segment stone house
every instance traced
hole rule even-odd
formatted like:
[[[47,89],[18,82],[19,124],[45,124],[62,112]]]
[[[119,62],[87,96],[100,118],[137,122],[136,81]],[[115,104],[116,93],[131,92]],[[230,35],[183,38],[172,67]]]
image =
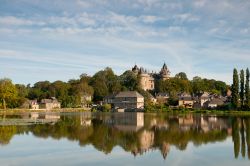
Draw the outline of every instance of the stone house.
[[[188,108],[193,108],[194,102],[194,101],[191,95],[186,93],[183,93],[179,95],[179,99],[178,103],[179,107]]]
[[[90,107],[90,105],[92,101],[92,95],[86,94],[84,95],[82,95],[81,98],[81,107],[88,107],[86,108]]]
[[[169,98],[169,94],[167,93],[162,92],[157,94],[156,93],[156,98],[158,103],[167,103]]]
[[[209,93],[208,92],[204,92],[200,94],[199,97],[199,101],[201,108],[206,108],[207,106],[205,103],[209,101],[210,101],[210,97],[211,97]]]
[[[38,100],[29,100],[25,101],[22,105],[21,108],[26,109],[33,109],[34,110],[39,109],[39,105],[37,101]]]
[[[208,102],[208,108],[218,108],[216,107],[220,106],[224,105],[224,100],[221,98],[216,98],[212,99],[212,100]]]
[[[42,99],[39,105],[40,109],[44,109],[48,110],[55,109],[60,109],[61,107],[61,103],[59,102],[58,101],[55,97],[53,97],[49,99]]]
[[[125,91],[117,94],[114,99],[114,108],[117,109],[122,109],[126,110],[130,109],[133,110],[140,109],[144,109],[144,97],[142,95],[135,91]]]
[[[104,97],[103,102],[103,104],[110,104],[112,109],[113,107],[114,109],[115,98],[116,94],[111,94],[109,95]]]
[[[29,100],[29,108],[34,110],[39,109],[39,105],[37,101],[38,100]]]

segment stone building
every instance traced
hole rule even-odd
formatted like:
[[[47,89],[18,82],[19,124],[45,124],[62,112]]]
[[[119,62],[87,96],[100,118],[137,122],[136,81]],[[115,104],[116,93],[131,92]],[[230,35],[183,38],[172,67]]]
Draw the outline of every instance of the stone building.
[[[121,92],[116,95],[114,101],[114,107],[116,108],[128,110],[126,109],[132,109],[134,110],[139,109],[143,109],[144,107],[144,97],[142,95],[135,91],[123,91],[125,92]]]
[[[178,103],[179,107],[188,108],[193,108],[194,102],[194,101],[191,95],[186,93],[183,93],[179,95],[179,99]]]
[[[142,89],[146,91],[147,90],[154,90],[155,88],[155,82],[158,80],[163,79],[161,80],[166,80],[170,78],[170,72],[165,62],[159,73],[148,72],[148,71],[141,67],[140,69],[136,64],[132,69],[132,70],[135,74],[140,76],[140,84]]]
[[[59,102],[58,101],[55,97],[53,97],[49,99],[42,99],[39,105],[39,108],[42,109],[50,110],[53,109],[60,109],[61,107],[61,103]]]

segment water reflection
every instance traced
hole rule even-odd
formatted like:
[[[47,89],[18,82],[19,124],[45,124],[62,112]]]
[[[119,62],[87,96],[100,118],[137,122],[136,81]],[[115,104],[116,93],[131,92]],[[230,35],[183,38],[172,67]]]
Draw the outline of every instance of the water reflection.
[[[120,146],[126,151],[136,156],[141,155],[150,150],[160,150],[163,158],[165,159],[171,151],[173,146],[180,150],[185,150],[190,142],[197,146],[204,144],[216,142],[225,141],[228,137],[232,137],[234,148],[232,151],[237,159],[240,155],[243,157],[247,156],[250,160],[250,117],[199,115],[195,114],[179,115],[132,113],[123,113],[105,114],[97,113],[93,114],[89,113],[62,114],[54,113],[46,114],[30,113],[32,114],[4,115],[0,115],[0,144],[5,145],[9,144],[14,135],[31,133],[38,138],[46,138],[50,137],[56,139],[66,138],[71,141],[78,141],[80,146],[92,145],[98,150],[106,154],[110,153],[115,146]]]

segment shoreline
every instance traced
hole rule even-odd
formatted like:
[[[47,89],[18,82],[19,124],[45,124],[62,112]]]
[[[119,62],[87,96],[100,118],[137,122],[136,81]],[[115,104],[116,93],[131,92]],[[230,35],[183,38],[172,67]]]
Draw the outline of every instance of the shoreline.
[[[151,114],[149,113],[158,114],[181,114],[190,114],[188,113],[195,114],[208,114],[227,115],[249,115],[250,117],[250,111],[244,111],[230,110],[232,111],[227,110],[223,111],[224,110],[185,110],[179,109],[181,110],[173,110],[163,111],[159,110],[155,111],[145,111],[142,113]],[[3,110],[5,109],[0,109],[0,115],[3,114],[9,114],[28,113],[36,112],[41,113],[68,113],[87,112],[91,112],[91,109],[77,108],[63,108],[61,109],[54,109],[50,110],[42,109],[9,109]],[[109,112],[102,112],[105,113],[115,113],[111,111]]]

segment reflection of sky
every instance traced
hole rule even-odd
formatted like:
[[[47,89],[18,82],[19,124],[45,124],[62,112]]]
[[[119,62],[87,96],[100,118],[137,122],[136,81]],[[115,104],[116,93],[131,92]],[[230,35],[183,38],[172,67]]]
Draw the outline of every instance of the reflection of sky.
[[[209,165],[220,166],[225,165],[229,166],[237,165],[237,166],[249,164],[249,160],[240,158],[238,159],[234,159],[233,148],[233,144],[231,138],[229,138],[223,142],[218,142],[218,143],[202,145],[197,147],[190,143],[185,151],[180,151],[173,147],[172,146],[166,160],[164,160],[159,150],[151,151],[151,150],[140,156],[135,157],[129,152],[125,152],[121,147],[115,147],[111,153],[107,155],[97,150],[92,146],[88,146],[80,147],[76,141],[69,141],[65,139],[56,140],[51,138],[43,139],[35,137],[30,134],[26,135],[17,135],[11,140],[10,144],[0,147],[0,161],[1,165],[37,165],[35,166],[44,165],[95,165],[115,165],[113,166],[122,165],[173,165],[190,165],[190,166],[202,164],[204,166]]]

